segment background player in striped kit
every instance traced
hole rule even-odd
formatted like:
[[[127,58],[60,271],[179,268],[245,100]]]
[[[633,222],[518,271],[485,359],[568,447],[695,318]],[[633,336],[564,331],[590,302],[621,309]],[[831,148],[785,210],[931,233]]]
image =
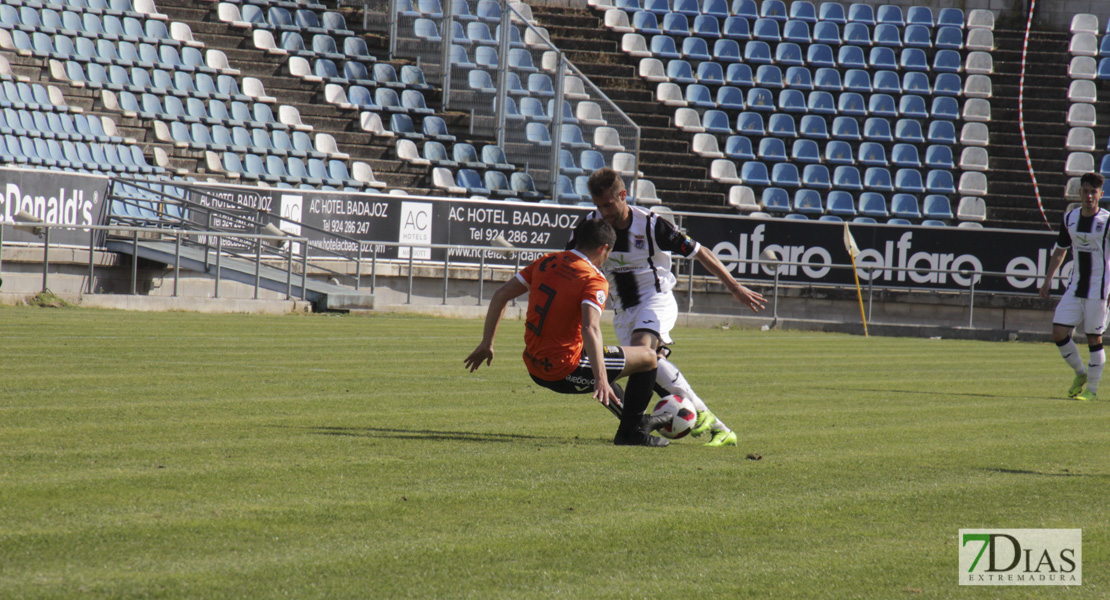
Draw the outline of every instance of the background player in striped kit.
[[[1070,248],[1073,255],[1073,267],[1068,286],[1054,312],[1052,336],[1063,358],[1074,369],[1075,377],[1067,392],[1069,398],[1086,401],[1096,400],[1098,388],[1105,362],[1102,335],[1107,325],[1107,305],[1110,280],[1108,237],[1110,233],[1110,211],[1100,208],[1099,202],[1103,194],[1104,178],[1096,172],[1082,175],[1080,191],[1081,207],[1066,212],[1048,267],[1045,280],[1040,290],[1040,297],[1049,298],[1054,276]],[[1077,347],[1072,338],[1073,328],[1083,323],[1089,348],[1089,363],[1085,368]]]
[[[677,303],[672,292],[675,282],[671,269],[671,254],[675,252],[698,261],[721,281],[738,302],[757,312],[764,307],[764,297],[736,282],[727,269],[713,253],[676,229],[672,224],[642,207],[627,205],[625,183],[614,169],[606,167],[594,172],[587,182],[596,210],[586,218],[600,217],[614,227],[617,237],[612,253],[602,267],[608,277],[615,311],[614,326],[620,343],[625,346],[645,346],[660,353],[656,383],[661,395],[674,394],[693,400],[699,416],[691,435],[712,431],[710,446],[737,445],[736,434],[710,411],[703,400],[696,394],[678,368],[667,359],[669,352],[665,345],[673,343],[669,335],[677,320]],[[574,243],[573,237],[567,247]]]

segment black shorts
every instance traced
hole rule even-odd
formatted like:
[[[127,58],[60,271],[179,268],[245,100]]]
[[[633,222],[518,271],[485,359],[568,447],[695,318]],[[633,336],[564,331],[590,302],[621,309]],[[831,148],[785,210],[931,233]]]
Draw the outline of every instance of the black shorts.
[[[591,365],[587,356],[583,354],[577,367],[568,375],[561,379],[553,381],[543,380],[531,374],[532,379],[539,385],[558,393],[569,394],[579,394],[592,392],[596,382]],[[615,381],[625,368],[625,357],[623,348],[616,346],[606,346],[603,348],[604,354],[604,361],[608,379],[611,382]]]

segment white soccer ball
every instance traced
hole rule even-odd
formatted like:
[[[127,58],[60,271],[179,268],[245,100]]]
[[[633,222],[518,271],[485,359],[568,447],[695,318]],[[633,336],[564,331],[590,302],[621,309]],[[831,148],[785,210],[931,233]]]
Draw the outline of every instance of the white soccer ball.
[[[658,430],[659,434],[669,439],[678,439],[687,435],[694,426],[697,418],[697,412],[691,400],[674,395],[670,395],[660,399],[653,409],[652,416],[664,414],[672,415],[671,423]]]

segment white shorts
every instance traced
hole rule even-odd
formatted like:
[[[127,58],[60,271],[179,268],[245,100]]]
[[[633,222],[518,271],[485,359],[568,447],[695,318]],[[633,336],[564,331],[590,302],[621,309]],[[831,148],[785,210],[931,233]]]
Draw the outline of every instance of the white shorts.
[[[614,328],[620,344],[624,346],[630,345],[632,336],[635,331],[650,331],[658,335],[663,344],[670,344],[674,342],[669,335],[675,324],[678,310],[676,301],[671,293],[653,294],[637,305],[628,310],[622,310],[614,314]]]
[[[1065,294],[1060,300],[1055,310],[1053,324],[1076,327],[1083,323],[1085,329],[1084,333],[1091,335],[1101,335],[1106,330],[1108,313],[1107,308],[1107,301],[1103,299],[1090,299],[1078,298],[1071,294]]]

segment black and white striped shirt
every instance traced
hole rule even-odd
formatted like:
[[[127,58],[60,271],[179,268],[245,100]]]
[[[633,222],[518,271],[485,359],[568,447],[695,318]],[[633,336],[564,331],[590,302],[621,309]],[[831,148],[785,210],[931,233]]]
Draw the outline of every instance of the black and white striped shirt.
[[[1110,256],[1108,249],[1108,239],[1110,212],[1101,208],[1094,216],[1088,217],[1082,216],[1080,207],[1064,213],[1063,224],[1056,243],[1058,249],[1071,248],[1074,261],[1070,281],[1067,291],[1079,298],[1096,299],[1106,299],[1110,290],[1110,274],[1107,267],[1107,261]]]

